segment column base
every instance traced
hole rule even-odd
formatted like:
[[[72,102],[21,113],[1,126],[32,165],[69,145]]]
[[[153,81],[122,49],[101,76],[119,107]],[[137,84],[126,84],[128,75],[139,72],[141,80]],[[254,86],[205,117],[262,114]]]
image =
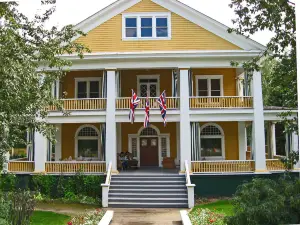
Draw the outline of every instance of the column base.
[[[31,173],[35,174],[39,174],[46,175],[48,173],[45,171],[35,171]]]
[[[258,173],[270,173],[270,171],[266,170],[256,170],[253,172]]]
[[[115,170],[110,173],[113,175],[118,175],[120,172],[117,170]]]

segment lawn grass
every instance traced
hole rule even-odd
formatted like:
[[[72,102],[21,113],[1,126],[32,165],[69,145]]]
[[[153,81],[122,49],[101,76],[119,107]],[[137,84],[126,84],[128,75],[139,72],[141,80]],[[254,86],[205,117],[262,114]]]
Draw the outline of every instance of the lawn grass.
[[[66,225],[68,221],[70,221],[71,218],[68,216],[51,212],[41,211],[35,211],[33,214],[31,221],[31,225],[46,225],[44,224],[51,225]]]
[[[192,211],[196,211],[194,210],[201,208],[206,208],[214,211],[220,213],[225,214],[227,216],[233,215],[233,207],[230,200],[221,200],[216,202],[205,204],[201,204],[194,207]]]

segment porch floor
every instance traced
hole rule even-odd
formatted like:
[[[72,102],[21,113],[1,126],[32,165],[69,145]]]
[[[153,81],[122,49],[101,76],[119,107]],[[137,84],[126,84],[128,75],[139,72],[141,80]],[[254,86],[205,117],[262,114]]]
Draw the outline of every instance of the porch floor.
[[[139,167],[141,168],[134,169],[130,169],[125,171],[121,170],[119,171],[120,173],[120,175],[168,175],[177,174],[179,173],[179,169],[167,169],[156,167]]]

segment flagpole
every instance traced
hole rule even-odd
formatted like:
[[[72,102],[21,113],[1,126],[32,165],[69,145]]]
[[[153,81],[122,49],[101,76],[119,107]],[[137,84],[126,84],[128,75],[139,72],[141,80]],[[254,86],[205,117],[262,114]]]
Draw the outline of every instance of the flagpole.
[[[295,6],[296,24],[296,40],[297,62],[297,86],[298,104],[298,137],[299,137],[300,119],[299,121],[300,115],[300,110],[299,112],[300,104],[300,4],[298,0],[296,1],[295,2]],[[300,152],[299,147],[300,149],[300,138],[298,138],[298,150],[300,154]],[[300,155],[299,153],[299,157],[298,168],[300,164]],[[300,177],[300,172],[299,175]]]

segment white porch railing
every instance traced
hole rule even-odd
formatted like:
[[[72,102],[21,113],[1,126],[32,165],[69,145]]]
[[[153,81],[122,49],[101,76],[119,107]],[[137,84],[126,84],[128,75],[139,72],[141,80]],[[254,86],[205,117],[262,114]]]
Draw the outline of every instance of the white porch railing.
[[[8,172],[23,173],[29,173],[34,172],[34,162],[32,161],[9,161],[8,164]]]
[[[106,109],[106,99],[102,98],[96,98],[90,99],[86,98],[84,99],[62,99],[63,105],[62,105],[65,110],[102,110]],[[56,106],[49,106],[48,109],[50,111],[57,111],[57,110]]]
[[[210,108],[253,108],[253,97],[249,97],[229,96],[224,96],[220,97],[191,97],[190,100],[190,107],[191,109]]]
[[[105,184],[101,184],[102,188],[102,207],[108,207],[108,197],[110,185],[111,180],[112,168],[112,162],[110,162],[108,166],[108,168],[106,176],[106,180]]]
[[[117,98],[116,101],[116,109],[129,109],[130,107],[130,102],[131,98],[130,97],[126,97],[124,98]],[[167,97],[166,100],[166,104],[168,109],[179,109],[179,106],[180,98],[176,97]],[[149,98],[150,108],[153,109],[159,109],[159,105],[157,102],[158,97],[154,98]],[[140,102],[137,108],[138,109],[140,109],[145,108],[146,100],[146,98],[139,98],[140,100]]]
[[[229,173],[248,172],[254,172],[255,168],[255,162],[252,160],[225,160],[221,161],[192,161],[192,172],[195,173]]]
[[[46,162],[45,167],[46,172],[49,173],[75,173],[79,172],[86,173],[104,173],[106,170],[106,163],[103,161],[83,161],[85,162],[77,161],[58,161],[60,162],[54,161],[56,162]]]
[[[188,206],[189,208],[193,208],[194,206],[194,190],[195,184],[191,184],[190,174],[189,165],[188,167],[188,162],[186,159],[185,164],[185,172],[186,180],[186,184],[188,195]]]

